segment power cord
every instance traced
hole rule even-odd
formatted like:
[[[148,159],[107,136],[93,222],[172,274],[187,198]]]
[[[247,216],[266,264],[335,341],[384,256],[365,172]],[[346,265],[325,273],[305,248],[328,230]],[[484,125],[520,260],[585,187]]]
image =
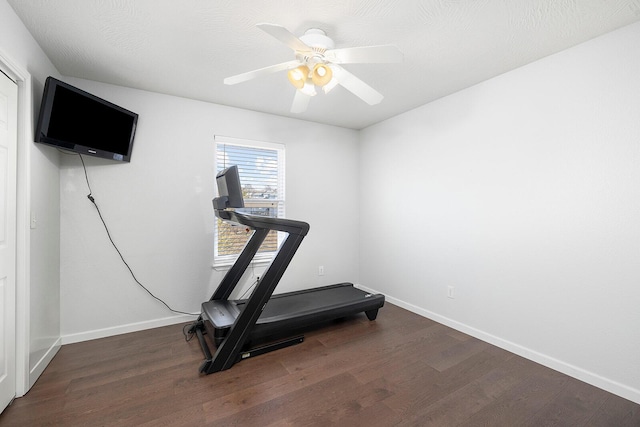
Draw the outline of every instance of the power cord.
[[[89,192],[87,198],[92,202],[95,207],[109,239],[112,245],[118,254],[120,258],[129,271],[134,281],[152,297],[163,304],[166,308],[175,313],[193,316],[199,316],[201,313],[191,313],[173,309],[164,301],[155,295],[137,279],[134,273],[129,265],[126,261],[112,238],[106,223],[96,202],[94,197],[92,195],[92,191],[88,177],[86,167],[82,155],[78,154],[82,163],[86,181]]]
[[[196,328],[199,321],[200,320],[196,320],[196,321],[190,324],[187,324],[183,326],[183,330],[182,331],[185,338],[185,341],[189,342],[193,337],[196,333]]]
[[[260,277],[258,276],[257,278],[247,289],[240,297],[239,299],[244,299],[244,298],[254,287],[258,285],[260,281]]]

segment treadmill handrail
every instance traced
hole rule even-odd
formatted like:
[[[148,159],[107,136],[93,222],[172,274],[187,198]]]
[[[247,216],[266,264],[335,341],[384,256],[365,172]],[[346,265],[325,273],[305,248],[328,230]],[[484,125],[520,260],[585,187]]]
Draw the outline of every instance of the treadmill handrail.
[[[215,209],[215,215],[220,219],[249,227],[255,230],[253,234],[238,257],[221,282],[210,300],[227,300],[234,289],[268,233],[272,230],[285,232],[287,234],[276,252],[275,256],[255,287],[249,299],[229,330],[224,341],[219,345],[211,361],[206,364],[205,373],[211,373],[230,368],[237,361],[242,348],[261,313],[272,294],[299,246],[310,228],[308,223],[294,220],[239,213],[233,210],[221,209]]]
[[[211,362],[207,364],[206,373],[211,373],[230,368],[238,359],[243,346],[266,304],[303,239],[305,234],[297,234],[289,233],[279,248],[275,257],[263,275],[262,280],[258,282],[246,304],[232,326],[225,339],[218,348]],[[213,301],[219,292],[225,294],[237,284],[232,281],[226,282],[226,275],[212,299]],[[243,252],[242,257],[246,256],[252,258],[252,254]],[[237,265],[240,260],[237,260],[232,269]],[[265,229],[256,231],[266,232]]]
[[[229,210],[221,210],[215,209],[215,215],[220,219],[248,226],[257,229],[266,229],[280,231],[295,235],[305,236],[308,232],[310,227],[308,223],[300,221],[282,218],[267,217],[259,215],[245,214]]]

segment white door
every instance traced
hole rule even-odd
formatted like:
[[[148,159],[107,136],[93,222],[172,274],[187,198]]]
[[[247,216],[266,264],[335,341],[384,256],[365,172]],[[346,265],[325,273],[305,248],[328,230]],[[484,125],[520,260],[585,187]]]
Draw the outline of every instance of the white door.
[[[15,334],[16,280],[15,276],[16,268],[16,194],[17,132],[17,102],[18,86],[0,70],[0,412],[2,412],[15,396],[16,386],[16,349]]]

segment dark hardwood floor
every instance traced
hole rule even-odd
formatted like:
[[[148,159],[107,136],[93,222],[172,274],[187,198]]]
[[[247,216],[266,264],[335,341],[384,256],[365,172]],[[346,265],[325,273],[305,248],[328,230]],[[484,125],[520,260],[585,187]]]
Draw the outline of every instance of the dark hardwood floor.
[[[27,395],[18,399],[0,415],[0,426],[232,426],[521,426],[640,426],[640,405],[616,396],[387,303],[375,322],[370,322],[362,315],[307,334],[302,344],[240,362],[228,371],[200,377],[197,370],[203,358],[196,338],[185,343],[181,325],[172,326],[63,346],[50,365]]]

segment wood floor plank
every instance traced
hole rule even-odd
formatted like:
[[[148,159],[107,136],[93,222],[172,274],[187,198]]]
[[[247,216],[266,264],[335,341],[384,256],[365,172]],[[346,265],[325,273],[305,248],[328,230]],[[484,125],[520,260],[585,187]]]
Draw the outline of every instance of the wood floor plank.
[[[640,426],[640,405],[607,393],[607,398],[604,403],[600,406],[593,417],[585,424],[590,427],[600,426],[631,427],[636,427]]]
[[[448,328],[439,324],[433,324],[403,337],[397,345],[384,351],[381,356],[369,361],[363,361],[350,370],[351,373],[363,383],[369,382],[377,378],[402,369],[419,361],[425,366],[425,369],[431,369],[425,360],[425,349],[432,350],[439,347],[445,348],[454,342],[449,341],[450,337],[444,337]]]
[[[529,425],[536,416],[547,404],[555,399],[566,384],[568,380],[567,376],[535,364],[527,363],[520,368],[520,380],[502,395],[500,399],[496,399],[492,404],[486,406],[469,419],[459,425],[465,426],[488,425],[511,425],[524,426]]]
[[[324,398],[320,401],[316,398],[315,409],[312,414],[296,412],[288,416],[287,420],[291,425],[302,426],[312,425],[319,426],[342,425],[364,426],[391,425],[399,421],[400,417],[380,402],[389,395],[389,391],[383,386],[374,383],[363,386],[351,381],[348,386],[342,386],[333,392],[329,398]]]
[[[220,418],[214,413],[209,413],[206,422],[223,425],[255,425],[259,422],[265,425],[274,423],[289,414],[299,414],[298,410],[302,407],[307,408],[304,414],[307,422],[312,423],[317,417],[322,415],[322,408],[334,403],[336,399],[336,393],[344,394],[354,389],[355,379],[345,373],[331,376],[321,381],[313,383],[301,390],[277,397],[261,404],[253,406],[230,416]]]
[[[312,426],[341,425],[350,426],[491,426],[640,426],[640,405],[616,396],[437,323],[387,303],[373,323],[364,316],[355,316],[308,333],[301,344],[240,362],[228,370],[205,376],[197,371],[203,357],[196,339],[185,343],[182,324],[63,346],[29,393],[18,399],[0,415],[0,426],[222,426]]]
[[[427,363],[438,371],[443,371],[456,365],[462,361],[488,348],[489,344],[476,339],[470,339],[449,346],[445,349],[436,353],[426,353],[425,358]]]
[[[505,361],[498,359],[486,352],[480,352],[462,361],[455,366],[441,372],[434,369],[416,371],[411,379],[397,388],[395,395],[384,401],[388,406],[400,413],[406,414],[410,418],[415,418],[419,416],[422,410],[442,398],[486,374]]]
[[[499,399],[507,392],[522,382],[521,372],[523,359],[511,358],[509,360],[492,369],[484,375],[446,395],[432,404],[416,412],[415,420],[417,425],[459,425],[471,418],[482,409]]]
[[[205,413],[214,413],[219,417],[224,417],[228,416],[291,393],[294,393],[313,384],[320,382],[326,379],[327,375],[326,371],[312,367],[308,369],[294,372],[286,376],[282,376],[269,381],[260,383],[232,394],[228,394],[207,402],[203,404],[203,409]],[[343,373],[346,369],[337,368],[332,374]]]
[[[543,422],[547,426],[582,425],[586,425],[591,418],[596,414],[598,410],[608,398],[608,394],[602,390],[594,387],[585,387],[585,384],[573,378],[568,378],[567,384],[554,399],[538,411],[532,419],[526,423],[532,426],[536,426]]]

